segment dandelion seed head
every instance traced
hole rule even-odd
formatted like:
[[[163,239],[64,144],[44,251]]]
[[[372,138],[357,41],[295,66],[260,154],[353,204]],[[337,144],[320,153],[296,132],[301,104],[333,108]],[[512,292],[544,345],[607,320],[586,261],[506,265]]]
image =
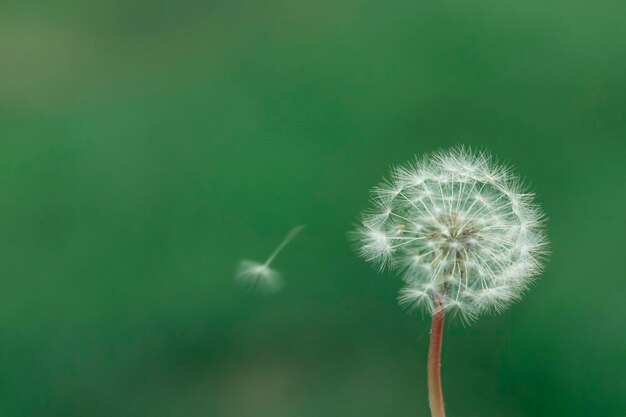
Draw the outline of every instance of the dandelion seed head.
[[[372,200],[375,208],[364,216],[356,233],[361,256],[381,269],[397,269],[407,285],[400,291],[399,300],[401,304],[433,314],[440,308],[457,314],[465,320],[470,320],[485,312],[500,312],[520,297],[540,271],[547,243],[543,226],[543,214],[517,176],[507,167],[496,164],[488,154],[469,151],[461,146],[448,151],[435,153],[394,169],[389,179],[373,189]]]

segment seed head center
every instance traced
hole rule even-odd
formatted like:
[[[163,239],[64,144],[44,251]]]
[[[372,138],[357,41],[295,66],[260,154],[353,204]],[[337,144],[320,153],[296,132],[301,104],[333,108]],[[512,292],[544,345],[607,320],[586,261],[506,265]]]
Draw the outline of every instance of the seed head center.
[[[453,212],[452,214],[443,216],[437,220],[440,225],[439,230],[434,233],[434,237],[439,241],[443,250],[448,251],[452,253],[464,250],[468,250],[474,243],[478,241],[478,229],[476,224],[471,220],[467,221],[463,221],[459,215]]]

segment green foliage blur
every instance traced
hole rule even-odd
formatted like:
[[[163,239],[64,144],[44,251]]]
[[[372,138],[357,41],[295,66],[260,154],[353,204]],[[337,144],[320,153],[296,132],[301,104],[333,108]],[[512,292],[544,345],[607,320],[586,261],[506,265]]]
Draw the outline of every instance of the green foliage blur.
[[[449,417],[626,416],[626,185],[626,3],[622,1],[381,1],[109,0],[3,0],[0,4],[0,416],[55,417],[250,417],[419,417],[428,415],[425,367],[429,325],[427,318],[404,312],[395,301],[400,281],[390,273],[380,274],[356,257],[345,235],[368,204],[368,190],[394,165],[426,152],[459,144],[488,150],[517,168],[532,184],[548,216],[552,255],[546,271],[526,298],[498,317],[486,317],[468,327],[450,323],[444,336],[443,379]],[[250,293],[235,285],[233,273],[240,258],[263,260],[292,226],[303,223],[308,227],[275,261],[287,285],[274,297]]]

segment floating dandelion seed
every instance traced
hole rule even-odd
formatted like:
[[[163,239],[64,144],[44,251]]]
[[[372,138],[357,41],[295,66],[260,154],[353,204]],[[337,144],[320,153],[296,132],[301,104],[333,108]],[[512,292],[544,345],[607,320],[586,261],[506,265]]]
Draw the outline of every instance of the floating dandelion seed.
[[[467,321],[487,312],[500,312],[512,302],[518,300],[541,269],[547,243],[543,227],[543,214],[519,179],[509,168],[495,164],[489,155],[458,147],[446,152],[439,152],[394,169],[390,179],[373,189],[373,209],[363,216],[361,225],[355,234],[361,256],[381,269],[390,268],[399,271],[406,285],[399,293],[400,304],[427,312],[433,316],[429,362],[429,394],[432,416],[445,416],[439,378],[439,366],[444,313],[452,312]]]
[[[265,293],[274,293],[280,290],[283,285],[283,281],[279,272],[271,268],[270,265],[275,258],[284,248],[305,226],[301,225],[293,228],[267,259],[263,264],[252,260],[242,260],[237,268],[236,278],[238,282],[247,287],[255,289]]]

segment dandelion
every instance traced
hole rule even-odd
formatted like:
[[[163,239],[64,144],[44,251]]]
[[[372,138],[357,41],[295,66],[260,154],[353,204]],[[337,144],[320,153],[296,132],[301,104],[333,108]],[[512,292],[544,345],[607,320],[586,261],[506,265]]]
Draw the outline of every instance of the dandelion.
[[[507,167],[496,164],[488,154],[473,152],[461,147],[435,153],[393,170],[390,178],[374,188],[372,197],[373,209],[365,213],[355,235],[360,256],[382,269],[398,270],[405,284],[398,297],[399,303],[411,309],[418,309],[432,316],[432,326],[428,365],[429,398],[432,417],[445,417],[439,370],[444,317],[448,312],[467,322],[485,313],[500,312],[519,299],[541,270],[547,242],[543,228],[543,214],[519,178]]]
[[[236,280],[242,285],[252,289],[256,289],[265,293],[274,293],[280,290],[283,286],[283,281],[279,272],[269,266],[276,257],[284,248],[305,226],[300,225],[293,228],[271,254],[263,264],[252,260],[242,260],[239,265],[236,274]]]

